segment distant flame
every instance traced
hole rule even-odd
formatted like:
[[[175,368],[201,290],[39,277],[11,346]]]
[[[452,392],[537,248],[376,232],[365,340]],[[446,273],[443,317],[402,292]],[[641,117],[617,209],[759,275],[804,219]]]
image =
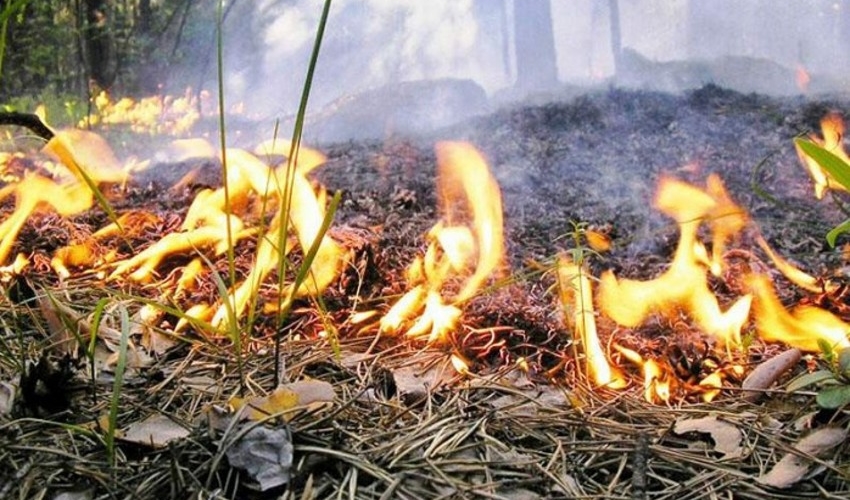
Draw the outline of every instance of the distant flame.
[[[408,280],[411,287],[390,309],[380,321],[380,331],[389,334],[403,332],[408,336],[425,339],[430,343],[443,341],[456,326],[462,314],[460,304],[473,296],[500,264],[503,254],[503,230],[501,196],[498,185],[490,173],[484,158],[468,143],[444,142],[437,145],[438,190],[442,219],[427,233],[428,247],[423,257],[415,259],[408,270]],[[452,295],[453,286],[458,286],[459,290]]]
[[[798,65],[795,72],[795,78],[797,86],[800,91],[804,93],[808,92],[811,81],[811,76],[804,66]]]

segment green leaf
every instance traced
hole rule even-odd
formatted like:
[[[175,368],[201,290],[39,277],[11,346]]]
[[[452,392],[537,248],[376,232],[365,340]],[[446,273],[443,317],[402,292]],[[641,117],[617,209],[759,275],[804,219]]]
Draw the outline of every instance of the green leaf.
[[[838,182],[850,191],[850,166],[843,160],[828,150],[808,140],[802,138],[798,138],[793,141],[801,150],[814,160]]]
[[[832,386],[823,389],[817,394],[816,401],[819,406],[826,409],[837,409],[849,404],[850,404],[850,385],[842,385]]]
[[[829,231],[826,236],[827,241],[831,248],[835,247],[837,237],[844,233],[850,232],[850,219],[848,219],[843,222]]]
[[[786,389],[787,392],[794,392],[814,385],[827,380],[834,380],[835,376],[830,370],[819,370],[814,372],[804,374],[790,381]]]

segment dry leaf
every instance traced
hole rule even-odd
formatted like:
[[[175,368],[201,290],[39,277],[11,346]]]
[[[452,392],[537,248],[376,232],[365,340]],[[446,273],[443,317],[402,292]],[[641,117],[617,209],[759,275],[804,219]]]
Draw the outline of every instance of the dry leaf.
[[[249,476],[256,481],[260,491],[266,491],[289,482],[294,449],[289,431],[287,427],[272,429],[261,426],[256,426],[248,431],[225,452],[231,466],[246,471]]]
[[[758,477],[756,481],[761,484],[781,489],[788,488],[805,477],[814,462],[805,456],[820,457],[846,440],[847,430],[831,427],[827,427],[818,430],[806,436],[796,443],[793,447],[800,453],[787,453],[768,473]]]
[[[8,382],[0,382],[0,416],[9,414],[12,410],[17,392],[17,387],[15,384]]]
[[[759,364],[745,379],[742,384],[742,388],[746,391],[742,397],[745,401],[754,402],[762,395],[762,391],[773,385],[780,376],[798,363],[802,356],[802,351],[796,348],[792,348]]]
[[[127,426],[123,433],[121,440],[123,441],[156,448],[163,448],[171,441],[185,438],[190,434],[189,430],[163,415],[159,414],[154,414],[139,422],[136,422]]]
[[[429,369],[425,370],[418,366],[405,366],[392,370],[392,374],[396,389],[398,395],[408,401],[413,401],[426,397],[434,390],[452,380],[456,373],[448,364],[442,363],[437,363]]]
[[[680,420],[675,423],[673,430],[676,434],[683,434],[691,432],[706,433],[710,435],[715,444],[714,450],[723,454],[722,459],[726,459],[737,458],[743,455],[744,450],[742,446],[743,434],[738,427],[731,423],[719,420],[714,416],[708,416],[706,417]]]
[[[259,421],[267,418],[272,415],[281,416],[287,420],[293,418],[296,409],[304,409],[321,406],[332,403],[335,395],[332,385],[326,382],[315,380],[303,380],[294,383],[283,385],[267,396],[243,399],[235,397],[230,400],[230,406],[236,411],[248,405],[245,415],[250,419]]]

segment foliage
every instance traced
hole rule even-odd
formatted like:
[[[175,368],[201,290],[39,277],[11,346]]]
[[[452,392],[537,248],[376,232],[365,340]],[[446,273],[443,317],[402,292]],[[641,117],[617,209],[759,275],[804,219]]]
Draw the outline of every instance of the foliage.
[[[105,88],[122,95],[149,95],[162,92],[177,92],[189,87],[197,88],[206,80],[213,80],[215,46],[216,0],[178,0],[166,2],[153,2],[149,0],[128,0],[100,2],[93,0],[70,2],[63,0],[13,0],[0,5],[0,101],[6,102],[16,97],[46,94],[73,95],[86,100]],[[260,18],[261,12],[253,7],[254,2],[228,2],[226,9],[238,5],[233,11],[243,29],[232,37],[239,40],[240,46],[254,47],[244,52],[252,55],[240,64],[255,64],[262,30],[256,29],[269,21]],[[99,29],[98,35],[105,39],[100,58],[90,45],[93,28]],[[94,81],[99,65],[105,65],[110,77],[106,82]],[[88,22],[87,13],[96,7],[102,13],[97,22]]]
[[[798,138],[794,142],[803,152],[817,162],[830,176],[847,190],[850,191],[850,165],[846,161],[824,148],[806,139]],[[831,230],[827,233],[826,238],[830,246],[834,247],[837,237],[843,233],[850,232],[850,219],[847,219]]]
[[[836,409],[850,404],[850,347],[841,348],[837,350],[826,342],[820,341],[821,356],[827,368],[825,368],[801,375],[789,383],[787,390],[793,392],[809,387],[818,387],[816,402],[821,408]]]

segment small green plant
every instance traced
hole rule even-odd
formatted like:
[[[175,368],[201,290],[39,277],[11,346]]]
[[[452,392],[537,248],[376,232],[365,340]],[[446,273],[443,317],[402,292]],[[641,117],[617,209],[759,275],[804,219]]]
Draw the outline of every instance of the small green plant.
[[[811,141],[803,138],[798,138],[794,140],[798,148],[811,158],[838,183],[843,186],[846,190],[850,191],[850,164],[827,149],[818,145]],[[850,219],[847,219],[832,229],[827,233],[826,238],[830,246],[834,248],[836,240],[839,235],[850,231]]]
[[[817,387],[816,402],[820,407],[828,409],[837,409],[850,404],[850,347],[838,348],[822,340],[818,340],[821,351],[821,358],[826,367],[813,372],[804,374],[791,381],[787,388],[787,392],[794,392],[811,387]]]

